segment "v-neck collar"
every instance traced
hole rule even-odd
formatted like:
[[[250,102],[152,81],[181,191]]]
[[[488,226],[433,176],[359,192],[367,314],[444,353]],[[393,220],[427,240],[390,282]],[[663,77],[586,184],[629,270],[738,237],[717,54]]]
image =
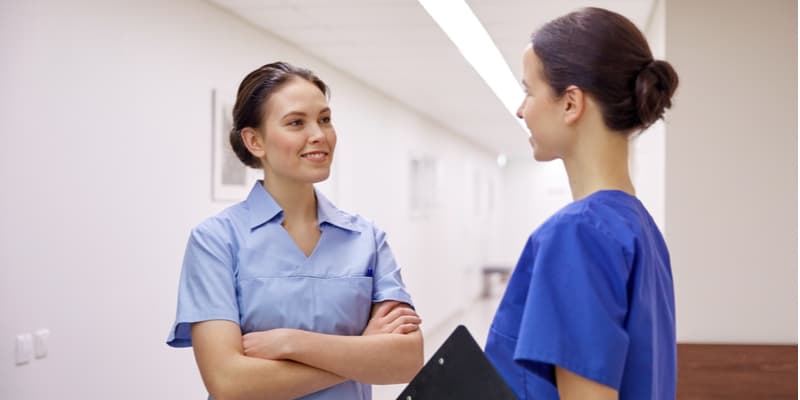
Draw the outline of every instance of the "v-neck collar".
[[[268,191],[264,188],[262,180],[258,180],[254,185],[245,202],[250,214],[249,217],[249,224],[251,230],[274,220],[279,223],[283,221],[283,210]],[[317,214],[318,222],[321,228],[323,223],[327,223],[349,231],[358,232],[362,231],[355,223],[355,217],[344,212],[339,209],[319,191],[314,189],[317,201]]]

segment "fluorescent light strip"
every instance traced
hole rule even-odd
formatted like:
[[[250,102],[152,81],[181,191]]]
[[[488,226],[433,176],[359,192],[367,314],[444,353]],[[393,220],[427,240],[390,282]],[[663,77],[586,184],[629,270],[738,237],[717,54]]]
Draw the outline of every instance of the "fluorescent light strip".
[[[516,118],[516,112],[522,99],[522,94],[519,84],[489,35],[465,1],[461,0],[418,0],[423,7],[449,37],[465,58],[480,75],[500,100],[508,111]]]

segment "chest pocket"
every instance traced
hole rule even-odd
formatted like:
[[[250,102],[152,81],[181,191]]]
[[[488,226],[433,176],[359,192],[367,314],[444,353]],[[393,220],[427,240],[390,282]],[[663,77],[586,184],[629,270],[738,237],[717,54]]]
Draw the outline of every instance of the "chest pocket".
[[[372,301],[372,277],[366,276],[331,277],[296,276],[260,277],[240,281],[240,297],[239,301],[241,326],[244,333],[280,328],[300,329],[320,333],[342,335],[360,335],[368,322]]]

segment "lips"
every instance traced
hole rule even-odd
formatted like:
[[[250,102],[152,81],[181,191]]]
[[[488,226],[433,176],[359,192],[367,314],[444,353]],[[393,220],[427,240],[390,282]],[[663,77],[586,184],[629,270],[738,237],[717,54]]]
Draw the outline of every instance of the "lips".
[[[328,152],[320,151],[311,151],[313,152],[309,152],[301,154],[301,157],[306,159],[313,160],[320,160],[324,159],[328,156]]]

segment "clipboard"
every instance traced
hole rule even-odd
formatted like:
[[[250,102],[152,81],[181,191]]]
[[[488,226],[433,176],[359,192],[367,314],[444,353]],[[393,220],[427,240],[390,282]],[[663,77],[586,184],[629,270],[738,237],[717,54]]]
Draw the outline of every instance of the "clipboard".
[[[396,399],[399,400],[518,400],[513,391],[498,373],[465,326],[459,325],[451,334]]]

